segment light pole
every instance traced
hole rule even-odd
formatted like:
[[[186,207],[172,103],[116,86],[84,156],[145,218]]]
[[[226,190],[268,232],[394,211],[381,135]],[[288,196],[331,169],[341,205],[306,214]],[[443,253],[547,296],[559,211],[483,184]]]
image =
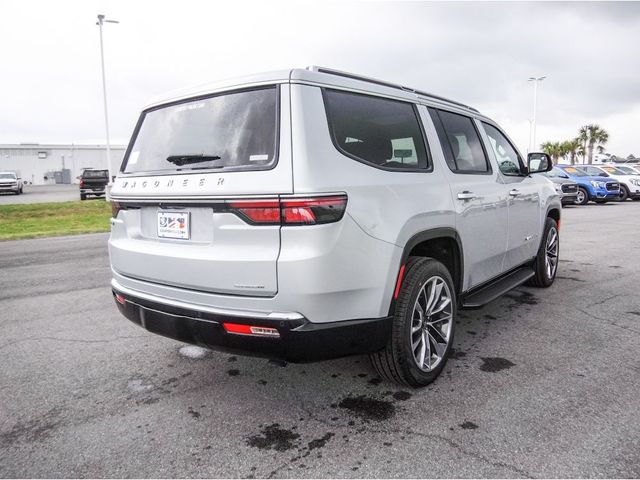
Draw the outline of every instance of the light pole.
[[[106,85],[105,68],[104,57],[103,40],[102,29],[103,23],[120,23],[115,20],[106,19],[105,15],[100,14],[96,16],[98,20],[95,24],[99,26],[100,46],[102,77],[104,110],[105,123],[106,141],[107,168],[109,173],[109,183],[111,183],[112,179],[111,157],[110,150],[110,145],[109,128],[108,117],[107,96]]]
[[[531,129],[530,136],[530,140],[529,151],[536,147],[536,126],[537,104],[537,89],[538,83],[546,78],[546,76],[542,76],[540,77],[531,77],[527,80],[534,83],[533,113],[533,117],[532,122],[530,128]]]

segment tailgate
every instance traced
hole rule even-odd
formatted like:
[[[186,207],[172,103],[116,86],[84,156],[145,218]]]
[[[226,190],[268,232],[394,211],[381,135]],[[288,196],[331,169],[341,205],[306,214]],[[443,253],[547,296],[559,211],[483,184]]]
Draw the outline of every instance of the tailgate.
[[[114,183],[109,196],[122,207],[113,221],[109,245],[112,268],[122,275],[155,283],[214,293],[251,296],[274,296],[277,292],[277,263],[280,250],[280,222],[256,224],[231,209],[232,203],[258,197],[263,201],[276,200],[280,194],[293,194],[288,84],[247,91],[229,92],[154,109],[143,113],[123,165],[123,170]]]
[[[110,252],[112,268],[123,275],[156,283],[215,293],[258,296],[274,296],[277,291],[277,274],[276,269],[280,246],[280,226],[252,226],[234,214],[216,211],[214,206],[163,207],[150,205],[121,211],[113,222],[110,244]],[[188,238],[168,238],[159,236],[160,218],[168,213],[186,217],[186,227]]]

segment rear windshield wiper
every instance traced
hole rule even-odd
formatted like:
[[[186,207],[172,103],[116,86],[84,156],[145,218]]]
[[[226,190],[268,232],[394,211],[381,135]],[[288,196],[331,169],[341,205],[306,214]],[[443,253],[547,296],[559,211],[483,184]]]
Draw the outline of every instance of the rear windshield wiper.
[[[205,170],[216,169],[220,169],[224,167],[223,165],[217,165],[213,166],[200,166],[192,167],[180,168],[176,168],[176,171],[193,170]]]
[[[188,155],[175,155],[169,156],[165,159],[169,162],[179,166],[191,164],[201,163],[209,161],[220,160],[222,157],[215,155],[193,154]]]

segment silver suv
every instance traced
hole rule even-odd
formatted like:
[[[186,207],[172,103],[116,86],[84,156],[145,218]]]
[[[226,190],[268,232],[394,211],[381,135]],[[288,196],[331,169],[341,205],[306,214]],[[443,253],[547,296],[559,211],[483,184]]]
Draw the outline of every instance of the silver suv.
[[[114,211],[109,246],[113,275],[112,288],[117,306],[127,318],[154,333],[215,349],[305,361],[369,352],[379,375],[405,385],[422,386],[436,379],[451,352],[457,308],[477,308],[524,282],[540,287],[551,286],[557,270],[561,202],[551,183],[538,173],[553,167],[547,154],[530,154],[527,163],[497,124],[466,105],[406,87],[325,68],[311,67],[264,74],[179,92],[144,108],[110,194]]]

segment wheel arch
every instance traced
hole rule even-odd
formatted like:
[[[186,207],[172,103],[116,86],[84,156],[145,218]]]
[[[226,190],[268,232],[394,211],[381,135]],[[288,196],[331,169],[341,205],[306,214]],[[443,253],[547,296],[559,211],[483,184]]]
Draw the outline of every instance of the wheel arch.
[[[464,260],[462,242],[458,233],[454,228],[448,227],[439,227],[415,233],[405,244],[397,271],[399,272],[406,263],[410,256],[417,256],[430,257],[442,262],[449,270],[454,281],[454,287],[458,296],[462,291],[464,279]],[[395,304],[395,298],[392,299],[389,311],[389,315],[393,315]]]

